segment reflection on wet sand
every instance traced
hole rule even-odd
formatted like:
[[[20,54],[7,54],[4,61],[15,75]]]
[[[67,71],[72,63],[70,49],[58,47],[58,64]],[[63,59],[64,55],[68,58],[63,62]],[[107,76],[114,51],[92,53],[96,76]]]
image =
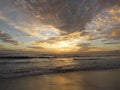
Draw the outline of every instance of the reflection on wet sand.
[[[14,79],[8,79],[0,80],[0,85],[1,89],[0,90],[120,90],[120,77],[119,79],[120,73],[120,69],[109,70],[95,71],[87,71],[73,72],[69,73],[53,74],[37,76],[26,77]]]

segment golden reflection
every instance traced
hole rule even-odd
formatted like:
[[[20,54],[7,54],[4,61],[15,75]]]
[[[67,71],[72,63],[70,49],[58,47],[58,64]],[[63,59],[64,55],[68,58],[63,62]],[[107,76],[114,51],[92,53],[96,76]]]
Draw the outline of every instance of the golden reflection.
[[[46,90],[48,87],[53,89],[54,90],[84,90],[84,86],[83,88],[84,82],[84,78],[82,74],[76,73],[62,73],[60,74],[56,74],[44,76],[45,80],[44,81],[48,83],[49,86],[44,86],[47,87],[43,90]]]
[[[76,64],[73,59],[74,58],[57,58],[56,58],[54,63],[53,61],[54,66],[56,67],[67,66]]]

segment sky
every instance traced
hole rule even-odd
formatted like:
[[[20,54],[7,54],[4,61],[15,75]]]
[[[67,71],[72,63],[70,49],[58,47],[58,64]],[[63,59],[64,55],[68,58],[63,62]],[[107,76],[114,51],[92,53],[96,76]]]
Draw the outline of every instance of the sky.
[[[35,51],[41,53],[72,53],[100,51],[109,51],[120,50],[120,0],[0,0],[0,52],[5,51],[9,52],[10,50],[19,51]]]

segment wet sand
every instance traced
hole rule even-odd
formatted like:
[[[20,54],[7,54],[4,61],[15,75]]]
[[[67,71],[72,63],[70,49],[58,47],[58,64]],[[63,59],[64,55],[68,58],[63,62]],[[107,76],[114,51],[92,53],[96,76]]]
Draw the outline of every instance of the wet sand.
[[[114,69],[112,70],[106,70],[88,71],[82,71],[76,72],[64,73],[54,74],[42,75],[26,77],[10,79],[1,79],[0,82],[0,90],[120,90],[120,69]]]

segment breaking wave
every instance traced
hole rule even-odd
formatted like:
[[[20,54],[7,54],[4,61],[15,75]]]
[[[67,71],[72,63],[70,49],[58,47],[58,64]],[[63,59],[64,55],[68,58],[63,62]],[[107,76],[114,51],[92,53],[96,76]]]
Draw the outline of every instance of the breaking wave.
[[[20,59],[0,59],[0,79],[7,78],[24,77],[22,76],[38,75],[49,74],[58,73],[73,72],[73,71],[90,70],[100,70],[107,69],[120,68],[120,57],[118,56],[110,56],[108,57],[85,57],[63,58],[36,58]]]

